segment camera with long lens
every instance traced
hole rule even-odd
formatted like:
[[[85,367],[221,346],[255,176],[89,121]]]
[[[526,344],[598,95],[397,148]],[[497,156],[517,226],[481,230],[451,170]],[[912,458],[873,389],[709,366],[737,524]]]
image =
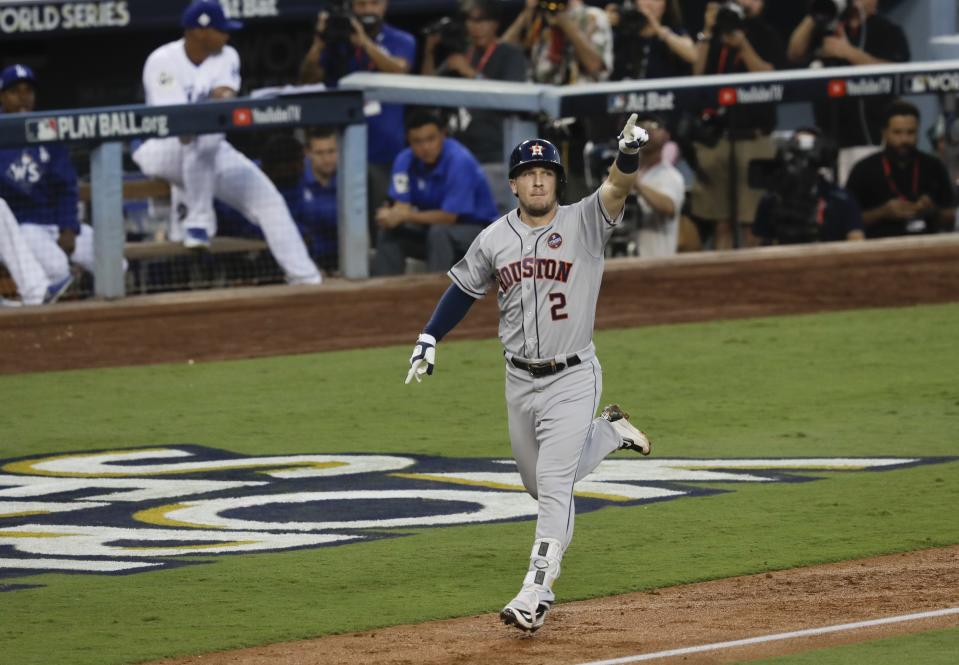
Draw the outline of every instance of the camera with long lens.
[[[353,32],[352,21],[353,14],[350,0],[330,0],[325,27],[320,36],[326,44],[337,44],[349,42],[351,36]]]
[[[446,54],[459,53],[464,53],[467,48],[468,35],[464,22],[450,17],[444,17],[426,26],[420,31],[424,37],[436,34],[439,38],[439,46]]]
[[[777,240],[781,244],[803,243],[816,241],[819,237],[818,208],[818,188],[821,169],[834,167],[837,151],[833,142],[812,131],[802,131],[796,133],[777,153],[774,159],[758,159],[750,161],[748,168],[749,187],[766,190],[772,195],[774,203],[770,213]]]
[[[742,6],[731,0],[729,0],[721,5],[717,13],[713,31],[717,37],[743,29],[745,22],[745,11]]]
[[[646,26],[648,21],[646,15],[637,8],[634,0],[624,0],[618,11],[619,15],[619,21],[616,30],[627,35],[634,35],[642,31]]]
[[[568,5],[568,0],[539,0],[538,8],[542,11],[549,14],[556,14],[565,11]]]
[[[841,21],[847,16],[850,9],[848,0],[810,0],[809,15],[814,22],[813,34],[811,43],[814,50],[819,48],[822,44],[823,39],[827,36],[835,33]]]
[[[646,77],[647,54],[644,42],[637,38],[648,22],[646,15],[637,9],[635,0],[623,0],[622,4],[616,8],[619,18],[616,25],[613,29],[613,41],[614,67],[611,76],[612,80],[635,79],[641,79]]]

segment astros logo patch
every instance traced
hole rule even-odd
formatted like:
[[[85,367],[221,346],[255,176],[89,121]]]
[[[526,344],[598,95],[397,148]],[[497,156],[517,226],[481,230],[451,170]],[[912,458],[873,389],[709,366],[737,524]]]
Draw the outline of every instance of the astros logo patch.
[[[540,144],[534,144],[530,147],[531,155],[534,156],[543,156],[543,146]]]
[[[311,454],[250,457],[195,445],[176,445],[0,460],[0,592],[30,588],[36,584],[10,584],[10,579],[49,572],[128,574],[206,563],[196,557],[327,547],[409,535],[411,529],[536,519],[538,503],[525,492],[512,459],[461,459],[417,455]],[[949,461],[955,458],[865,458],[711,459],[659,458],[646,460],[616,457],[603,461],[593,473],[575,486],[577,513],[735,491],[730,484],[798,482],[820,479],[826,472],[881,471]]]
[[[547,239],[547,243],[548,247],[555,250],[559,248],[562,244],[563,240],[561,235],[556,232],[552,232]]]

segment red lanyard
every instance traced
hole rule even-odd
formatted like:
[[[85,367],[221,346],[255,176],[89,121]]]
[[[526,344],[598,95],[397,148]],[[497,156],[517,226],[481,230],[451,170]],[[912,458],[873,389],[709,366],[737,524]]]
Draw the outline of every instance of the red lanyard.
[[[476,68],[477,72],[481,74],[498,45],[498,42],[494,41],[486,49],[475,68]],[[472,63],[475,50],[472,46],[468,49],[467,58],[470,63]]]
[[[885,155],[882,159],[883,170],[889,187],[892,193],[903,201],[908,201],[907,197],[901,194],[897,186],[891,176],[891,165]],[[913,199],[918,198],[919,174],[919,160],[915,157],[913,165],[912,191]]]

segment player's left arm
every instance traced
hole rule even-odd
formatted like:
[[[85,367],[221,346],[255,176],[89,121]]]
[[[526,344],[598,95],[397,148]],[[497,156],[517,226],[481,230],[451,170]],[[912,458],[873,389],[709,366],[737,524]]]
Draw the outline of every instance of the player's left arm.
[[[604,209],[614,220],[624,208],[626,198],[633,186],[638,168],[639,156],[639,151],[649,140],[647,132],[643,129],[636,126],[637,114],[633,113],[629,118],[619,137],[619,153],[605,181],[600,187],[599,195]]]
[[[70,159],[68,151],[62,146],[51,148],[52,156],[52,161],[46,177],[50,178],[50,191],[53,198],[54,216],[59,229],[59,236],[58,243],[67,255],[72,255],[75,248],[75,240],[80,230],[78,215],[78,178],[77,173]]]

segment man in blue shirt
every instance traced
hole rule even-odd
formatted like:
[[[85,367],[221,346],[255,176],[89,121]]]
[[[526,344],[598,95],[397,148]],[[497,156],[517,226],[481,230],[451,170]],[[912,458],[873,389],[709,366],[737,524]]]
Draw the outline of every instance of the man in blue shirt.
[[[299,78],[300,84],[323,83],[328,87],[335,87],[341,77],[353,72],[364,71],[400,74],[409,73],[416,59],[416,37],[384,22],[388,0],[352,0],[352,17],[333,15],[325,11],[319,14],[312,45],[301,63]],[[397,154],[405,147],[404,140],[403,106],[395,104],[376,104],[367,105],[368,123],[368,153],[369,167],[368,202],[371,213],[386,199],[390,169]],[[345,30],[347,19],[351,29]]]
[[[70,265],[71,259],[88,270],[93,270],[93,229],[79,223],[77,174],[65,145],[57,143],[45,143],[0,149],[0,195],[19,224],[22,238],[42,268],[48,282],[59,294],[66,290],[72,280]],[[4,68],[0,74],[0,107],[5,114],[35,111],[36,93],[36,76],[26,65],[15,64]]]
[[[371,269],[373,276],[403,274],[406,256],[424,259],[430,272],[446,272],[461,257],[484,227],[499,217],[485,174],[475,157],[459,142],[446,136],[445,126],[437,114],[427,111],[417,110],[409,114],[406,123],[406,136],[410,146],[398,155],[394,163],[389,195],[393,202],[376,210],[376,219],[379,229],[376,252]]]
[[[304,172],[301,181],[297,220],[310,252],[314,259],[325,271],[332,272],[338,268],[337,204],[336,173],[338,154],[337,134],[333,128],[316,128],[308,131],[305,149]]]

